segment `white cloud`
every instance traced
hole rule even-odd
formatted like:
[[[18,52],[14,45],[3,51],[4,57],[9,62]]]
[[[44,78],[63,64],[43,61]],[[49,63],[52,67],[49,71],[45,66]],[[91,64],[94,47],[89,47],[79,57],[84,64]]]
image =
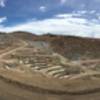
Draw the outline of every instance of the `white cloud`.
[[[69,18],[73,16],[73,14],[57,14],[59,15],[55,15],[55,17],[60,18]]]
[[[92,37],[92,36],[96,37],[100,37],[100,24],[98,23],[90,22],[87,20],[83,18],[78,18],[70,16],[73,14],[65,14],[63,15],[67,17],[62,17],[60,18],[56,16],[63,16],[61,13],[61,15],[57,15],[49,19],[39,20],[31,20],[25,23],[19,24],[11,27],[10,25],[10,27],[6,27],[2,25],[0,25],[0,31],[4,31],[9,32],[21,30],[19,31],[28,31],[34,33],[41,34],[49,32],[56,34],[72,35],[83,36],[88,37]]]
[[[75,17],[79,17],[88,13],[88,11],[84,10],[80,10],[82,11],[74,11],[71,13],[66,13],[68,14],[64,13],[66,14],[61,14],[54,16],[60,18],[73,17],[74,16]],[[89,12],[91,13],[95,12],[93,11]]]
[[[7,17],[1,17],[0,19],[0,23],[2,23],[7,20]]]
[[[46,7],[44,6],[40,6],[39,10],[42,12],[45,12],[46,11]]]
[[[65,4],[67,0],[60,0],[61,4]]]
[[[67,21],[71,23],[82,24],[88,24],[87,20],[82,18],[72,17],[76,15],[76,16],[80,16],[77,14],[73,14],[75,13],[71,14],[62,14],[54,16],[57,18],[66,19],[67,19]]]
[[[77,13],[81,15],[84,14],[89,13],[85,10],[81,10],[83,11],[77,11]],[[93,12],[93,11],[92,10],[92,12]]]
[[[5,4],[6,0],[0,0],[0,7],[5,7]]]
[[[93,10],[92,10],[88,13],[93,14],[97,11]]]

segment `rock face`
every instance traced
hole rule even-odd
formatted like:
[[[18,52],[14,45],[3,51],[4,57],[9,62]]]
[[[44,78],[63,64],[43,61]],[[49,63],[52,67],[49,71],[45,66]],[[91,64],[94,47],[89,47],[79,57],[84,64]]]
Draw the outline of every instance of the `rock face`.
[[[30,86],[31,84],[33,89],[34,86],[38,87],[43,89],[43,91],[48,91],[46,90],[51,91],[53,95],[55,92],[57,96],[58,91],[64,95],[69,94],[69,93],[74,94],[76,93],[78,95],[82,93],[85,94],[88,90],[90,94],[92,90],[94,93],[96,89],[98,91],[100,84],[100,40],[98,39],[83,38],[79,37],[63,36],[50,35],[50,34],[47,35],[37,36],[30,33],[24,32],[15,32],[13,33],[7,33],[9,34],[4,33],[0,33],[0,75],[1,79],[5,80],[9,80],[8,82],[14,83],[22,85],[22,82],[25,86],[25,88]],[[93,82],[92,86],[91,82]],[[38,100],[40,99],[35,99]],[[75,99],[70,99],[73,100]],[[98,100],[100,99],[95,99]]]

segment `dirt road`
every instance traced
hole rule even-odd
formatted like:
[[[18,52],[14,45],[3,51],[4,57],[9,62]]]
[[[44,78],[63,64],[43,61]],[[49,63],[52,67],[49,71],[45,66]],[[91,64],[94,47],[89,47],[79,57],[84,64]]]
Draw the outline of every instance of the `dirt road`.
[[[18,50],[20,50],[27,46],[27,43],[25,42],[24,41],[23,46],[18,47],[11,50],[7,52],[2,53],[0,56],[0,60],[5,56],[14,52]]]
[[[65,95],[58,95],[48,94],[50,93],[46,94],[48,93],[45,94],[41,92],[42,93],[38,93],[34,91],[33,92],[22,88],[17,86],[15,86],[2,80],[1,78],[0,80],[0,100],[100,100],[100,92],[96,93],[87,94],[85,95],[71,95],[65,94],[67,95],[63,94]]]

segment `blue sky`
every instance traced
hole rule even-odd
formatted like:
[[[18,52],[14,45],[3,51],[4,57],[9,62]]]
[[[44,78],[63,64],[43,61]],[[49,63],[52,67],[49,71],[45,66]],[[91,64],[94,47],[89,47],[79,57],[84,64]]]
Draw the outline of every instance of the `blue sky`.
[[[41,34],[49,32],[56,34],[75,35],[89,37],[100,37],[100,0],[0,0],[0,31],[8,32],[17,31],[26,31],[38,34]]]

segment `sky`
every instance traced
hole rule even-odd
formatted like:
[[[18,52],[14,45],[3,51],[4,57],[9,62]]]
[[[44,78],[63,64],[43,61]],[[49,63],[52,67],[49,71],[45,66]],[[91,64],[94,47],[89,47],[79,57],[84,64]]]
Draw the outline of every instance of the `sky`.
[[[37,34],[43,34],[50,33],[64,35],[71,35],[87,37],[93,37],[100,38],[100,0],[0,0],[0,31],[3,32],[23,31],[31,32]]]

